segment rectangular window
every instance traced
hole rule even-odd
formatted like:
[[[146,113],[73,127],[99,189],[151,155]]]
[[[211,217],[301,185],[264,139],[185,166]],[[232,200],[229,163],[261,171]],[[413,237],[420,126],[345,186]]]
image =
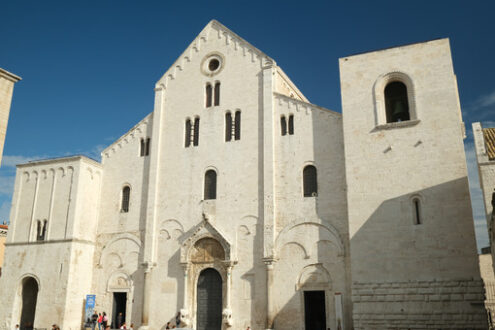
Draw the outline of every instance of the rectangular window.
[[[281,135],[284,136],[287,134],[287,125],[285,116],[281,116]]]
[[[289,128],[288,129],[289,135],[293,135],[294,133],[294,115],[291,114],[289,117],[289,126],[288,124]]]
[[[194,127],[193,144],[194,146],[198,146],[199,144],[199,127],[200,121],[199,117],[196,117],[194,121]]]
[[[235,114],[235,140],[240,140],[241,134],[241,112],[239,111],[238,110]]]

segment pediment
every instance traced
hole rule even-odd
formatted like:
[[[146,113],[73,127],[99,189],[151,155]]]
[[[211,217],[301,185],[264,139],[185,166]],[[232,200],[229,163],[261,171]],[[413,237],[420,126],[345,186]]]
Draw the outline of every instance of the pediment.
[[[217,257],[221,256],[225,259],[222,261],[231,261],[233,258],[233,252],[232,245],[223,233],[203,214],[203,221],[185,235],[186,235],[181,245],[181,251],[180,255],[181,263],[185,263],[189,262],[193,259],[197,259],[198,255],[205,252],[198,251],[198,248],[206,247],[213,247],[215,244],[210,240],[216,241],[223,250],[224,251],[210,251],[211,256],[215,256]],[[196,243],[202,240],[208,244],[202,244],[198,247]],[[208,255],[206,255],[204,261],[208,261]]]

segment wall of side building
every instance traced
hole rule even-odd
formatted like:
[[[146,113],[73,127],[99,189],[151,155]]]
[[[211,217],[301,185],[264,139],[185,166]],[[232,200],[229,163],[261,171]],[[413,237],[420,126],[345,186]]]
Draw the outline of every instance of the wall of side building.
[[[21,79],[21,78],[5,70],[0,68],[0,165],[2,159],[4,144],[7,128],[8,120],[10,111],[12,96],[13,94],[14,84]]]
[[[482,307],[483,287],[479,272],[463,142],[463,129],[459,114],[460,110],[448,39],[432,41],[378,51],[340,59],[341,82],[351,256],[354,328],[359,329],[422,326],[434,326],[440,328],[484,328],[485,313]],[[384,89],[387,83],[401,80],[407,87],[411,121],[387,123],[385,119]],[[421,224],[415,224],[416,211],[413,203],[418,200]]]
[[[28,279],[35,279],[38,291],[24,293],[37,299],[35,313],[34,328],[49,328],[54,322],[66,329],[80,329],[85,296],[90,293],[93,270],[91,266],[93,260],[101,179],[101,168],[96,162],[82,157],[71,158],[48,160],[18,166],[11,215],[11,224],[5,251],[5,271],[0,279],[0,295],[5,298],[0,302],[0,327],[9,329],[20,323],[23,301],[23,283]]]

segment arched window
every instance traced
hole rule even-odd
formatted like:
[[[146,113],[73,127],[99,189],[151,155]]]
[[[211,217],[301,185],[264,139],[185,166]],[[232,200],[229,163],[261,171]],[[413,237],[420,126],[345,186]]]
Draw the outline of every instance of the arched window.
[[[407,88],[405,84],[399,81],[394,81],[386,85],[384,93],[385,97],[386,117],[387,123],[400,122],[410,120],[409,105],[407,92]]]
[[[145,156],[148,156],[150,152],[150,138],[147,138],[145,144]]]
[[[41,232],[41,236],[40,240],[44,240],[46,239],[47,225],[47,220],[44,220],[43,223],[43,227]]]
[[[194,146],[198,146],[199,144],[199,130],[200,118],[198,117],[196,117],[194,121],[194,129],[193,140],[193,144]]]
[[[129,186],[125,186],[122,191],[122,201],[121,212],[126,213],[129,211],[130,195],[130,188]]]
[[[215,171],[213,170],[209,170],[205,172],[204,191],[204,199],[207,200],[216,199],[216,187],[217,175]]]
[[[285,116],[281,116],[281,135],[284,136],[287,134],[287,125],[286,118]]]
[[[232,140],[232,116],[230,112],[227,112],[225,118],[225,141],[227,141],[227,142]]]
[[[41,240],[42,230],[42,224],[40,220],[38,220],[37,223],[37,228],[36,239],[37,241]]]
[[[235,140],[240,140],[241,132],[241,113],[240,111],[236,111],[235,114],[235,130],[234,134],[235,136]]]
[[[292,113],[289,117],[288,126],[288,131],[289,135],[293,135],[294,133],[294,116]]]
[[[212,88],[211,84],[208,83],[206,86],[206,102],[205,100],[206,107],[211,107],[212,105]]]
[[[219,105],[220,101],[220,82],[216,82],[214,92],[214,105],[217,106]]]
[[[143,138],[141,138],[140,143],[140,155],[142,158],[145,154],[145,142]]]
[[[419,198],[418,197],[414,197],[412,201],[413,205],[413,214],[414,224],[417,225],[422,224],[421,213],[421,203]]]
[[[192,128],[191,121],[190,119],[186,119],[185,128],[185,147],[189,147],[191,143],[191,130]]]
[[[313,197],[317,196],[317,172],[315,167],[311,165],[309,165],[304,168],[303,173],[303,183],[304,197]]]

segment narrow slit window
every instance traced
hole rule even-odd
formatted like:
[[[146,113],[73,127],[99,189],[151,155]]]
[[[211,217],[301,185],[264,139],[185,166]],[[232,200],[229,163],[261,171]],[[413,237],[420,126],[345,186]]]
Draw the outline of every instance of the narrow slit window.
[[[36,239],[37,241],[41,240],[41,236],[42,230],[41,221],[38,220],[37,223],[37,228]]]
[[[187,119],[185,125],[185,147],[189,147],[191,143],[191,128],[192,130],[191,121],[190,119]]]
[[[281,116],[281,135],[284,136],[287,134],[287,125],[286,118],[285,116]]]
[[[291,114],[289,117],[288,126],[288,131],[289,135],[293,135],[294,133],[294,115]]]
[[[227,112],[225,116],[225,141],[227,141],[227,142],[232,140],[232,116],[230,112]]]
[[[123,213],[127,213],[129,211],[130,197],[130,188],[129,186],[125,186],[122,191],[122,205],[121,210]]]
[[[215,84],[214,93],[214,105],[217,106],[219,105],[220,101],[220,82],[218,82]]]
[[[40,240],[44,240],[46,239],[47,225],[47,220],[44,220],[43,225],[42,231],[41,232],[41,236]]]
[[[145,156],[149,156],[150,150],[150,138],[148,138],[146,139],[145,148]]]
[[[235,140],[240,140],[241,134],[241,113],[240,111],[236,111],[235,116],[235,133],[234,131],[235,136]]]
[[[205,104],[206,102],[206,107],[211,107],[212,105],[212,88],[211,84],[207,84],[206,87],[206,97]]]
[[[207,170],[205,174],[205,179],[204,184],[205,182],[204,191],[204,198],[205,200],[209,200],[216,199],[217,173],[213,170]]]
[[[194,146],[198,146],[199,144],[199,132],[200,118],[198,117],[196,117],[194,121],[194,129],[193,140],[193,144]]]
[[[317,196],[317,172],[315,167],[311,165],[309,165],[304,168],[303,173],[303,183],[304,197],[313,197]]]
[[[141,157],[145,155],[145,144],[144,139],[141,139],[140,142],[140,155]]]
[[[417,225],[422,224],[421,213],[421,209],[420,200],[417,198],[416,197],[413,201],[414,215],[414,224]]]

